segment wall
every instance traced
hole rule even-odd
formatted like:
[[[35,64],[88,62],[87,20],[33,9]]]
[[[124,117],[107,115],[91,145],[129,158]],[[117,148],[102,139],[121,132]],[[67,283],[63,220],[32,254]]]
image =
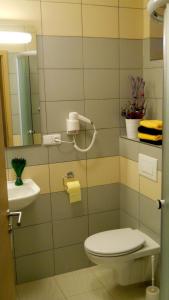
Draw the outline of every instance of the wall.
[[[14,246],[17,282],[23,282],[69,271],[88,266],[89,264],[83,249],[83,241],[87,236],[102,230],[120,227],[120,212],[119,208],[120,190],[119,186],[120,180],[123,185],[121,193],[129,188],[139,193],[138,185],[136,190],[134,185],[129,186],[126,180],[131,178],[128,173],[128,160],[119,157],[119,134],[124,132],[124,123],[120,116],[120,108],[130,97],[130,93],[128,77],[131,74],[135,76],[142,75],[143,10],[142,1],[120,0],[88,0],[57,1],[28,1],[29,5],[39,4],[41,8],[41,29],[38,35],[41,112],[43,133],[61,132],[64,139],[68,138],[65,132],[65,121],[69,111],[77,111],[93,119],[98,131],[97,141],[94,147],[87,155],[78,153],[73,150],[71,145],[63,145],[55,147],[46,147],[42,146],[12,149],[7,151],[8,179],[13,179],[14,175],[9,161],[15,156],[21,156],[27,158],[27,166],[24,172],[24,178],[32,177],[41,187],[41,194],[36,202],[24,210],[22,226],[14,229]],[[69,171],[73,171],[80,180],[82,188],[82,202],[71,206],[66,194],[63,189],[62,177]],[[78,142],[83,147],[89,143],[91,131],[87,129],[82,131]],[[120,178],[120,166],[123,175],[125,169],[126,179]],[[125,209],[121,206],[121,224],[124,213]],[[135,161],[133,170],[137,169]],[[132,215],[132,208],[128,215]]]

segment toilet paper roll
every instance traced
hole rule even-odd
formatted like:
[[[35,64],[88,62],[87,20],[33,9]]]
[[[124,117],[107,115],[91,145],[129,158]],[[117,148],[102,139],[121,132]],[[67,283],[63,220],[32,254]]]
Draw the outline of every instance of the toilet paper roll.
[[[76,202],[81,201],[81,189],[79,181],[69,181],[71,182],[67,182],[67,191],[69,195],[70,203],[72,203]]]
[[[160,291],[158,287],[154,286],[150,286],[146,288],[146,300],[159,300],[159,295]]]

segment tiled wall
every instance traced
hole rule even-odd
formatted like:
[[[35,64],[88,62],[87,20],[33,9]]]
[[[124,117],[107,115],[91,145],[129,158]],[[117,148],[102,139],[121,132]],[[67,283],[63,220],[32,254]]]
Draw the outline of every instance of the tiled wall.
[[[161,181],[162,159],[162,150],[160,147],[156,147],[128,140],[124,138],[120,138],[120,166],[121,172],[120,181],[121,185],[120,190],[120,226],[125,227],[140,228],[144,232],[148,234],[157,241],[160,242],[160,232],[161,228],[160,223],[161,215],[161,211],[158,210],[155,200],[161,199]],[[158,159],[158,177],[157,181],[153,181],[145,177],[139,175],[138,170],[138,154],[141,153]]]
[[[102,230],[118,228],[120,224],[119,206],[120,202],[120,165],[124,167],[121,180],[122,186],[121,193],[133,190],[138,196],[139,188],[136,175],[133,185],[130,175],[137,173],[137,162],[119,157],[119,138],[120,130],[124,128],[124,123],[120,116],[120,108],[130,97],[130,93],[128,77],[131,73],[135,76],[142,75],[142,66],[143,12],[142,0],[98,0],[34,1],[28,0],[29,3],[40,3],[41,9],[41,32],[38,36],[40,91],[42,126],[43,133],[61,132],[64,139],[68,139],[65,130],[66,119],[69,111],[77,111],[93,119],[98,131],[97,140],[92,150],[86,154],[79,153],[72,149],[72,145],[64,144],[60,146],[45,147],[41,146],[7,150],[8,170],[8,178],[13,179],[14,175],[9,161],[15,156],[24,156],[27,160],[27,166],[24,172],[24,178],[33,178],[41,188],[41,194],[36,202],[24,210],[22,227],[14,229],[14,247],[16,267],[17,282],[28,281],[88,266],[89,262],[84,254],[83,245],[84,239],[89,235]],[[80,181],[82,188],[82,202],[71,205],[63,187],[62,179],[67,171],[73,171]],[[83,147],[89,143],[91,134],[90,127],[85,132],[84,127],[79,138],[78,143]],[[122,208],[121,215],[125,215],[123,225],[127,224],[126,218],[135,214],[133,206],[127,214],[125,207],[130,199],[128,195],[126,202]],[[142,221],[145,227],[155,232],[147,223]],[[134,221],[140,218],[135,216],[132,227],[136,227]],[[136,200],[134,207],[138,205]]]

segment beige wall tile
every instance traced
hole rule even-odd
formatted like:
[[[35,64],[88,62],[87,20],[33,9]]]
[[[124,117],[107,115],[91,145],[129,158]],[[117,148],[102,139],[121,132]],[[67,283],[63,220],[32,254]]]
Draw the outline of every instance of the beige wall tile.
[[[48,193],[50,192],[49,183],[49,169],[48,165],[36,165],[38,166],[34,166],[26,167],[24,170],[23,175],[23,179],[28,179],[30,178],[34,180],[39,186],[41,190],[40,193],[43,194]],[[9,180],[15,180],[15,174],[13,169],[9,169],[8,172],[9,176]]]
[[[82,0],[82,4],[86,4],[97,5],[114,6],[118,6],[118,0]]]
[[[52,164],[49,165],[50,171],[50,182],[51,192],[53,192],[64,191],[63,178],[67,173],[68,172],[72,171],[74,174],[76,179],[80,181],[81,187],[86,187],[86,161],[84,160],[80,160],[82,161],[76,161],[60,163]]]
[[[69,3],[81,3],[81,0],[41,0],[41,2],[47,2],[45,1],[50,2],[54,2],[63,3],[61,2],[66,3],[64,2]]]
[[[119,0],[119,7],[123,7],[138,8],[144,8],[145,6],[144,0]]]
[[[119,157],[117,156],[115,157],[107,157],[103,158],[91,159],[87,161],[87,175],[88,185],[89,187],[94,186],[107,184],[120,182],[119,181]]]
[[[120,182],[125,185],[137,191],[139,191],[139,180],[138,167],[138,163],[134,161],[127,159],[123,157],[120,157]]]
[[[87,37],[108,37],[117,38],[118,36],[118,8],[113,7],[99,6],[83,5],[83,35]]]
[[[144,195],[153,200],[161,199],[161,171],[158,171],[158,178],[157,182],[151,180],[145,177],[141,176],[140,177],[140,193]]]
[[[48,35],[67,36],[81,36],[82,34],[81,10],[81,6],[82,5],[78,4],[60,3],[48,2],[43,2],[42,5],[42,30],[44,35]]]
[[[120,38],[137,39],[142,39],[143,37],[143,10],[139,9],[125,8],[120,8],[119,12],[120,20]]]

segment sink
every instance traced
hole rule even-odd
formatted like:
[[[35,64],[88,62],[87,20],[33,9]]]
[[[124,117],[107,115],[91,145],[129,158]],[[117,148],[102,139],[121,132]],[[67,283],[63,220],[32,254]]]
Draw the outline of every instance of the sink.
[[[8,181],[7,185],[8,193],[9,209],[12,210],[21,210],[31,204],[37,197],[40,192],[40,187],[31,179],[27,179],[23,180],[23,185],[19,186],[17,186],[15,185],[15,181]]]

